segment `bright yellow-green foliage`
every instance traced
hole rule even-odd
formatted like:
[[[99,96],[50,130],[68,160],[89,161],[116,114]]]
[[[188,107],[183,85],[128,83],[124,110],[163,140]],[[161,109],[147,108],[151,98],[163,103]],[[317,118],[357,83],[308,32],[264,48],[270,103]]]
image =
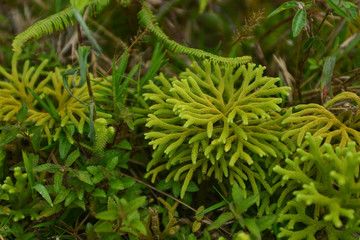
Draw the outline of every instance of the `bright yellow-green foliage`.
[[[334,145],[338,145],[342,148],[344,148],[348,142],[356,141],[359,147],[360,141],[360,132],[358,131],[360,128],[360,112],[358,108],[360,103],[360,97],[354,93],[348,92],[343,92],[329,101],[323,106],[316,104],[304,104],[296,106],[294,110],[298,112],[293,113],[282,122],[285,124],[290,124],[287,131],[282,138],[282,140],[286,140],[288,138],[292,139],[297,142],[298,147],[304,142],[304,137],[307,132],[310,132],[314,137],[318,136],[324,138],[326,143],[330,143]],[[344,102],[344,100],[348,100],[348,102]],[[338,112],[333,113],[335,110]]]
[[[16,222],[21,220],[28,216],[33,220],[38,219],[37,210],[32,208],[35,202],[28,202],[31,197],[31,193],[32,189],[28,184],[28,178],[27,173],[23,173],[20,167],[14,167],[14,182],[8,175],[2,184],[0,184],[0,215],[12,216],[14,221]]]
[[[0,66],[0,92],[0,120],[8,122],[14,121],[18,112],[22,106],[21,99],[27,105],[28,111],[25,121],[31,121],[36,123],[36,125],[44,125],[44,129],[45,133],[49,139],[49,141],[60,133],[61,129],[51,115],[43,109],[31,93],[27,90],[27,86],[43,99],[44,93],[48,95],[56,109],[61,121],[60,126],[63,127],[67,124],[74,124],[81,134],[83,130],[84,123],[89,121],[88,114],[88,108],[72,97],[66,90],[63,84],[62,75],[62,70],[57,68],[52,72],[45,72],[43,70],[49,60],[45,60],[36,68],[31,66],[29,61],[25,62],[22,72],[18,72],[17,61],[17,56],[15,53],[12,60],[10,73]],[[90,100],[86,84],[80,88],[76,88],[72,89],[74,96],[86,103]],[[54,136],[50,132],[51,129],[57,129]],[[68,79],[68,84],[71,85],[71,75]],[[99,116],[105,116],[103,113],[99,112]],[[76,77],[75,81],[80,80]]]
[[[232,184],[235,179],[242,188],[246,190],[246,184],[249,180],[254,192],[259,193],[255,178],[262,183],[267,190],[271,192],[270,186],[264,181],[265,175],[258,162],[254,160],[254,156],[265,157],[265,156],[282,157],[290,152],[286,146],[279,141],[282,134],[279,124],[284,118],[275,112],[282,110],[278,105],[283,100],[275,96],[286,95],[289,88],[275,86],[279,79],[263,76],[264,67],[257,67],[253,64],[244,65],[237,68],[233,66],[224,67],[205,61],[202,67],[195,63],[188,69],[180,75],[180,80],[174,78],[169,80],[162,74],[156,78],[158,85],[151,81],[146,87],[153,92],[145,94],[146,98],[156,102],[150,107],[155,113],[149,114],[146,126],[152,129],[145,134],[146,138],[151,139],[150,144],[155,149],[152,160],[148,165],[148,176],[153,175],[153,182],[158,173],[166,169],[170,172],[167,179],[184,180],[180,196],[184,196],[188,184],[195,174],[199,182],[206,177],[214,176],[220,183],[224,177],[228,177]]]
[[[99,118],[94,121],[95,134],[95,138],[93,143],[92,146],[84,143],[81,143],[81,145],[92,152],[96,154],[103,151],[107,143],[109,143],[113,141],[115,133],[115,131],[114,127],[110,126],[108,128],[107,124],[108,124],[106,119],[104,118]]]
[[[359,177],[360,157],[360,152],[356,152],[356,142],[349,143],[343,148],[338,147],[334,150],[332,146],[328,143],[322,144],[323,139],[319,137],[316,138],[307,133],[305,138],[308,143],[309,150],[300,148],[297,151],[300,157],[295,157],[293,160],[287,159],[285,167],[277,166],[273,170],[282,176],[283,183],[286,187],[278,202],[278,207],[281,207],[284,199],[292,198],[282,210],[278,221],[287,222],[286,228],[282,228],[279,237],[285,237],[292,240],[301,239],[319,239],[315,236],[328,236],[328,239],[353,239],[353,234],[360,232],[360,223],[358,220],[360,216],[360,181]]]

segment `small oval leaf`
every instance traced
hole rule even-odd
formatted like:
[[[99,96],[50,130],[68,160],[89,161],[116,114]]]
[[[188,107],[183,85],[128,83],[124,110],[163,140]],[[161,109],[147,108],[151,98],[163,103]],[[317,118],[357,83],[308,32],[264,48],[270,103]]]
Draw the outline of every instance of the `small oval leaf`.
[[[299,36],[298,35],[301,31],[305,25],[306,23],[306,10],[304,9],[300,9],[295,15],[292,22],[292,27],[293,37]]]

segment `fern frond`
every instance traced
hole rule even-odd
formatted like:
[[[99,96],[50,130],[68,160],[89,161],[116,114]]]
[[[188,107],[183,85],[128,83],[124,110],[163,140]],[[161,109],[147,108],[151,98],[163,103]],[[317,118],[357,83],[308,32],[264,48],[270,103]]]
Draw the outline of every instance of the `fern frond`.
[[[62,30],[70,25],[74,24],[75,20],[73,12],[73,7],[69,7],[65,9],[46,18],[35,23],[21,33],[17,35],[13,41],[12,46],[13,50],[16,54],[20,54],[24,45],[28,42],[41,38],[47,34],[49,35],[56,31]],[[99,9],[105,5],[107,5],[109,1],[107,0],[91,0],[88,5],[97,7]]]
[[[139,22],[143,27],[149,29],[156,37],[159,40],[171,51],[175,53],[190,55],[200,58],[204,58],[210,60],[211,62],[224,64],[227,65],[239,65],[244,64],[251,61],[251,57],[247,56],[232,58],[228,58],[219,56],[205,51],[184,46],[170,39],[161,29],[158,25],[157,18],[152,12],[150,8],[145,4],[143,4],[141,9],[138,14]]]
[[[74,23],[74,19],[72,11],[72,7],[68,7],[62,11],[52,15],[44,19],[37,22],[28,28],[23,32],[16,36],[12,44],[13,51],[17,54],[21,53],[23,45],[28,42],[34,40],[38,39],[42,37],[47,34],[51,34],[55,31],[61,30]]]

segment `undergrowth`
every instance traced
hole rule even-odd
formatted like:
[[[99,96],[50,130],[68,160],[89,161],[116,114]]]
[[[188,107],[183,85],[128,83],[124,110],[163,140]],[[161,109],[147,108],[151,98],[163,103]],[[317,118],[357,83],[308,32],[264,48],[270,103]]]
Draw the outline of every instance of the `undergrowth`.
[[[33,9],[26,3],[5,1],[3,8],[20,14],[1,13],[0,18],[16,27],[16,22],[30,20],[37,10],[42,9],[43,18],[16,35],[4,31],[5,26],[0,23],[0,43],[5,43],[0,52],[0,239],[237,239],[357,239],[360,233],[359,176],[360,163],[359,86],[360,67],[358,2],[329,0],[321,1],[287,1],[280,5],[270,1],[186,1],[80,0],[69,3],[34,1]],[[13,40],[11,46],[4,39]],[[41,38],[51,39],[46,43]]]

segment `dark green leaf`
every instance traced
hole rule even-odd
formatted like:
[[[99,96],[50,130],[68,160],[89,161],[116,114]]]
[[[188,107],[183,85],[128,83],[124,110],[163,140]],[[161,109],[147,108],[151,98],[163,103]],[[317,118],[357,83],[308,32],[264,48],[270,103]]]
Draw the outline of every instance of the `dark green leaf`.
[[[321,78],[321,88],[324,88],[325,86],[329,86],[331,82],[332,77],[334,68],[336,61],[336,57],[327,57],[325,60],[323,67],[323,70]]]
[[[116,145],[115,146],[115,147],[124,149],[128,150],[132,150],[131,144],[126,140],[124,140],[122,141]]]
[[[130,213],[131,213],[135,211],[139,208],[144,204],[146,200],[146,196],[140,196],[142,197],[138,197],[128,203],[127,211]]]
[[[109,171],[113,171],[118,163],[119,162],[118,157],[113,157],[112,159],[107,162],[106,166],[106,170]]]
[[[70,191],[70,194],[66,197],[64,205],[66,207],[70,205],[77,197],[76,192],[72,191]]]
[[[293,37],[296,37],[301,31],[305,25],[306,23],[306,10],[304,9],[300,9],[295,15],[292,22],[292,27]]]
[[[60,203],[65,200],[65,199],[69,194],[70,193],[70,189],[66,189],[64,186],[63,189],[62,187],[56,196],[54,201],[54,205],[56,205]]]
[[[314,40],[314,38],[312,37],[308,39],[305,43],[303,48],[303,52],[305,52],[309,49],[312,44]]]
[[[248,218],[244,220],[245,224],[245,225],[250,232],[258,239],[262,238],[261,237],[261,232],[258,225],[256,223],[256,219],[254,218]]]
[[[134,185],[136,181],[134,179],[127,177],[123,177],[125,178],[121,178],[122,182],[123,182],[124,186],[125,189],[130,187]]]
[[[235,204],[237,212],[237,214],[241,214],[247,211],[248,208],[254,204],[259,200],[260,196],[261,195],[258,194],[251,196],[244,200],[239,201],[241,202],[236,202]]]
[[[41,212],[39,215],[40,218],[47,217],[51,216],[59,212],[63,209],[61,205],[55,205],[54,207],[50,206],[49,206],[42,211]]]
[[[17,134],[19,133],[19,129],[15,128],[10,131],[10,132],[5,134],[5,138],[4,136],[0,143],[0,147],[1,147],[8,144],[9,143],[15,139]]]
[[[107,197],[105,191],[101,189],[96,189],[92,192],[92,196],[96,197],[96,198],[100,197],[98,198],[105,198]]]
[[[179,197],[181,188],[181,184],[179,182],[175,182],[172,186],[172,189],[173,195],[175,198]]]
[[[37,132],[36,130],[30,139],[34,149],[37,152],[39,150],[42,137],[41,139],[41,132],[39,129]]]
[[[80,157],[80,153],[78,149],[75,150],[71,153],[70,153],[65,162],[65,166],[68,167],[69,167]]]
[[[98,233],[110,233],[114,231],[110,222],[106,222],[107,221],[103,222],[97,222],[99,223],[95,225],[94,231]]]
[[[24,162],[25,169],[27,173],[27,175],[29,182],[30,186],[33,188],[35,182],[35,178],[33,174],[33,163],[31,158],[29,158],[26,152],[22,151],[22,154]]]
[[[298,8],[299,6],[299,4],[295,1],[289,1],[287,2],[286,2],[281,5],[267,16],[268,18],[273,16],[279,13],[284,10],[294,8]]]
[[[63,172],[56,172],[54,175],[54,189],[55,193],[58,193],[62,185],[62,182],[64,174]]]
[[[224,200],[207,208],[196,215],[195,217],[198,217],[204,215],[217,209],[221,207],[222,207],[227,204],[227,201]]]
[[[33,188],[38,192],[39,192],[39,193],[53,208],[53,204],[50,196],[46,188],[41,184],[36,184]]]
[[[117,190],[122,190],[126,189],[124,187],[123,181],[122,183],[121,179],[112,179],[114,180],[109,180],[109,184],[112,189]]]
[[[197,192],[199,189],[199,187],[197,186],[195,182],[191,181],[190,181],[187,187],[186,191],[189,192]]]
[[[165,179],[162,179],[156,186],[157,189],[162,191],[167,190],[171,188],[173,184],[173,181],[171,180],[167,182],[166,183]]]
[[[232,213],[230,212],[226,212],[222,214],[208,227],[208,229],[209,231],[220,228],[222,225],[231,220],[234,218]]]
[[[49,163],[45,163],[45,164],[40,165],[33,168],[33,172],[45,172],[43,171],[57,172],[61,167],[58,165],[53,164]]]
[[[77,171],[76,176],[79,180],[84,182],[90,185],[93,185],[93,183],[92,183],[90,174],[86,171]]]
[[[59,150],[60,158],[63,159],[67,156],[71,148],[71,144],[68,140],[66,136],[63,132],[61,132],[59,138]]]
[[[259,228],[260,231],[264,231],[265,229],[269,229],[276,220],[277,219],[277,215],[270,215],[268,216],[264,216],[257,219],[256,218],[256,223]]]
[[[88,136],[89,137],[91,142],[93,142],[95,137],[95,132],[94,119],[94,115],[95,105],[93,101],[89,106],[89,126],[90,130]]]
[[[109,211],[104,211],[97,214],[96,215],[95,217],[98,219],[102,220],[111,221],[116,221],[114,220],[118,219],[117,212],[115,211],[111,211],[107,210]]]
[[[18,122],[23,122],[25,120],[28,110],[28,109],[25,102],[22,100],[21,99],[22,107],[17,114],[17,118]]]
[[[144,225],[141,221],[140,219],[136,219],[132,221],[131,220],[131,225],[144,235],[146,235],[147,231],[146,232],[146,227]]]

